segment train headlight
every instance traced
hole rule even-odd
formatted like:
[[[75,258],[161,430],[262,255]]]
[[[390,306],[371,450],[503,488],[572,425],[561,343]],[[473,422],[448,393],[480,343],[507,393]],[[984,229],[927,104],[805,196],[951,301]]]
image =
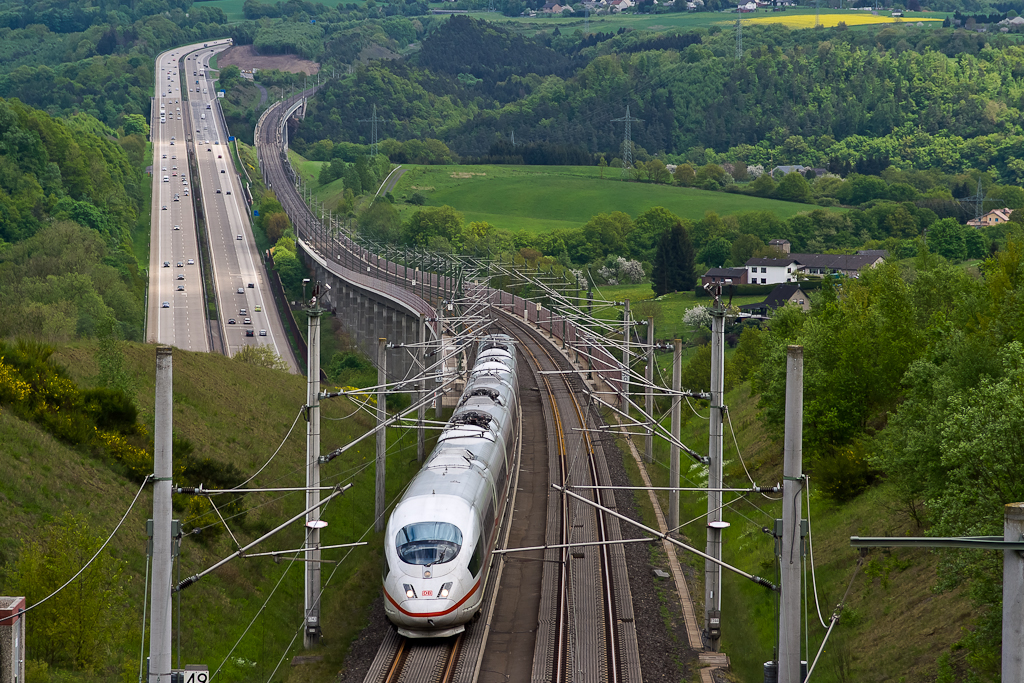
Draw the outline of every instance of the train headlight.
[[[442,599],[444,598],[448,598],[452,584],[452,582],[444,583],[439,592],[438,597]]]
[[[416,598],[416,594],[415,590],[411,584],[403,584],[403,589],[404,587],[406,597],[410,599]]]

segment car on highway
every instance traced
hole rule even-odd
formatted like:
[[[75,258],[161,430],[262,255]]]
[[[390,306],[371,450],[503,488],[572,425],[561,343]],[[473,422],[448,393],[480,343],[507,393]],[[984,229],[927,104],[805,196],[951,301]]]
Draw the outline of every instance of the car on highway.
[[[245,332],[245,336],[247,337],[251,337],[254,336],[254,331],[251,329],[247,329]]]
[[[240,315],[245,316],[247,315],[247,309],[245,308],[240,308]]]
[[[183,280],[185,279],[185,275],[183,274],[178,274],[176,277],[177,280]]]
[[[176,289],[178,291],[184,291],[185,289],[184,285],[178,285]]]
[[[240,234],[236,236],[236,240],[240,241],[243,240],[243,236]]]
[[[233,318],[229,318],[227,322],[227,324],[236,324],[236,320]]]
[[[226,193],[227,195],[231,195],[231,191],[229,190],[227,190]]]
[[[176,267],[183,267],[184,265],[182,261],[178,261],[176,265],[178,266]]]
[[[223,155],[219,154],[217,156],[218,159],[221,159]]]
[[[181,230],[180,225],[174,225],[173,228],[173,230]]]
[[[166,267],[170,267],[170,262],[168,261],[164,261],[163,263],[163,267],[168,268]]]
[[[244,318],[244,324],[249,325],[247,324],[251,324],[251,320],[249,317],[245,317],[247,318]]]
[[[247,287],[250,288],[254,288],[254,283],[248,283]]]
[[[261,329],[259,333],[259,336],[267,336],[267,332],[265,329]]]
[[[208,152],[212,152],[212,148],[208,148],[207,150]],[[198,129],[197,132],[199,132]]]
[[[256,305],[254,308],[254,311],[258,313],[259,312],[262,310],[260,305]]]
[[[167,210],[167,206],[166,205],[162,205],[162,210],[166,211]]]
[[[225,169],[221,169],[220,172],[222,174],[226,173],[226,170]]]
[[[190,259],[192,258],[188,259],[188,265],[194,265],[194,259]]]
[[[237,294],[244,294],[244,290],[242,287],[238,287],[240,288],[237,288]]]
[[[168,301],[163,301],[161,305],[162,308],[170,308],[170,305]]]

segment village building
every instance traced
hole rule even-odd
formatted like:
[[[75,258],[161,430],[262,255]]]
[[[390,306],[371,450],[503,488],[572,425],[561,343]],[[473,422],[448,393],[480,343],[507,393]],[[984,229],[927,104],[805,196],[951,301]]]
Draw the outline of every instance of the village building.
[[[728,284],[749,284],[747,268],[711,268],[701,277],[701,284],[704,285],[717,283]]]
[[[740,306],[741,312],[754,316],[767,316],[775,310],[789,303],[799,306],[805,312],[810,311],[810,302],[805,291],[800,288],[799,284],[780,284],[771,291],[764,301]]]
[[[979,218],[973,219],[967,222],[968,226],[978,228],[996,225],[1009,221],[1013,209],[1003,208],[999,208],[988,212]]]

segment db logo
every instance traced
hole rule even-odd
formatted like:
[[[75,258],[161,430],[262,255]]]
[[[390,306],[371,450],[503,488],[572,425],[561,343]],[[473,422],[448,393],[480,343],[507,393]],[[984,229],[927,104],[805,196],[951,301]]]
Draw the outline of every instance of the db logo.
[[[423,590],[422,593],[422,597],[430,597],[434,594],[432,590]]]

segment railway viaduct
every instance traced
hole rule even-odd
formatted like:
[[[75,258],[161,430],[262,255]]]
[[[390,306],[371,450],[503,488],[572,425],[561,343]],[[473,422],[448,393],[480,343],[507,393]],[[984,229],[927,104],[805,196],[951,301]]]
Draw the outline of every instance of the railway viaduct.
[[[313,274],[313,280],[321,284],[319,304],[339,318],[343,326],[366,356],[375,358],[378,339],[384,338],[394,345],[422,343],[440,338],[440,329],[435,308],[423,298],[395,284],[379,280],[364,273],[351,242],[328,238],[321,221],[302,200],[295,188],[295,173],[287,159],[287,122],[290,117],[304,115],[306,99],[315,91],[311,89],[272,106],[261,116],[254,133],[263,179],[275,193],[295,227],[297,252]],[[415,374],[415,353],[395,348],[387,357],[387,377],[392,382]]]

